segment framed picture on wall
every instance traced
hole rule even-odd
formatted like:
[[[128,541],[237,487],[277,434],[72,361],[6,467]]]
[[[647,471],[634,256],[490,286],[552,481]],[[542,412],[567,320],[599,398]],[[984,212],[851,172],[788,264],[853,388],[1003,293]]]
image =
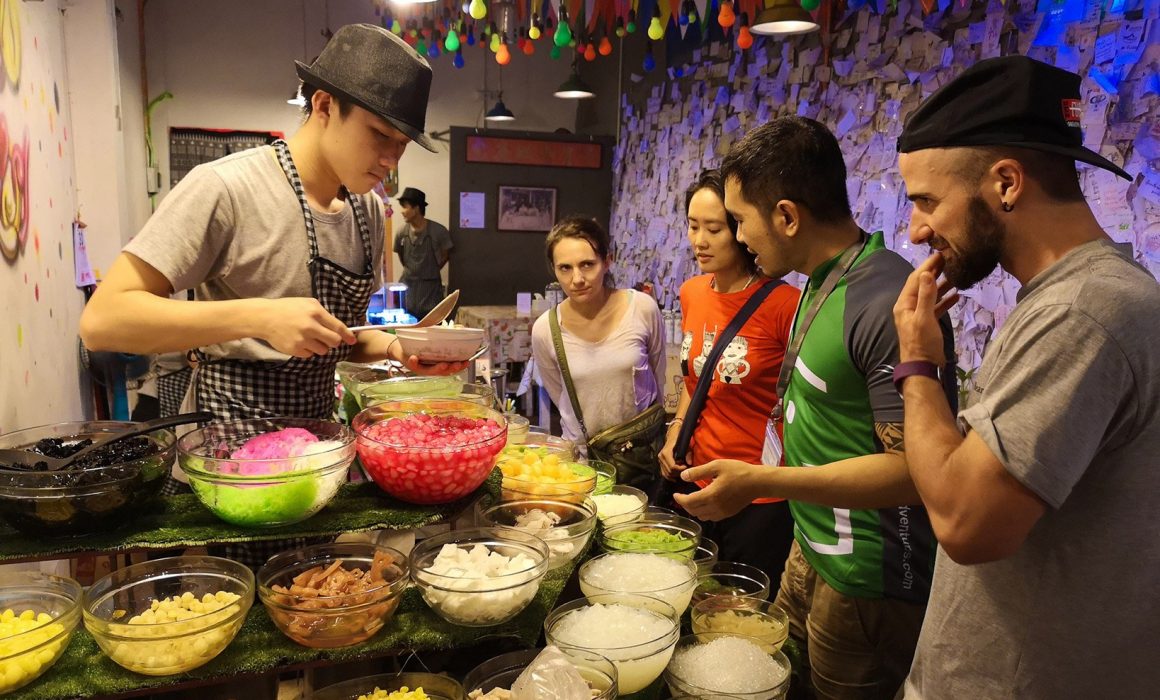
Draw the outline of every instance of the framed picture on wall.
[[[498,197],[498,229],[509,231],[548,232],[556,222],[557,188],[545,187],[504,186],[500,185]]]

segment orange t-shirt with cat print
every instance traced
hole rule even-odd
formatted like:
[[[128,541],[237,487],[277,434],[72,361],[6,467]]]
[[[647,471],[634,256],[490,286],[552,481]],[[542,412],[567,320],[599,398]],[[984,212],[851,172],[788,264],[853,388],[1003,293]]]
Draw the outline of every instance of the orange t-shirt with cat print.
[[[800,292],[790,284],[779,284],[749,318],[723,352],[714,370],[713,380],[691,440],[687,460],[693,467],[718,459],[733,459],[755,464],[761,463],[767,420],[776,401],[776,386]],[[761,278],[740,292],[722,293],[712,288],[713,275],[707,273],[688,280],[680,289],[683,333],[680,360],[685,386],[691,396],[694,392],[705,361],[716,339],[754,293],[765,284],[778,284],[773,280]],[[754,503],[768,503],[783,499],[758,499]],[[702,488],[710,482],[697,482]]]

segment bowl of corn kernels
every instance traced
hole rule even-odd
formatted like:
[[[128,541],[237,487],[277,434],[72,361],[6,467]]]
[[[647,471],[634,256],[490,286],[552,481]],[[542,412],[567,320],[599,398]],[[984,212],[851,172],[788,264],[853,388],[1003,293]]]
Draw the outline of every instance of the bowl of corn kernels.
[[[231,560],[206,556],[178,556],[137,564],[113,572],[95,582],[84,594],[82,609],[84,624],[104,653],[115,662],[128,670],[150,676],[164,676],[186,672],[205,664],[223,651],[236,636],[254,599],[255,577],[247,567]]]
[[[335,684],[314,692],[313,696],[314,700],[465,700],[466,696],[462,685],[450,677],[429,673],[408,672],[396,674],[384,674],[352,679]]]
[[[0,573],[0,695],[14,691],[34,681],[49,669],[64,652],[79,621],[82,590],[79,584],[71,579],[34,571],[11,571]]]

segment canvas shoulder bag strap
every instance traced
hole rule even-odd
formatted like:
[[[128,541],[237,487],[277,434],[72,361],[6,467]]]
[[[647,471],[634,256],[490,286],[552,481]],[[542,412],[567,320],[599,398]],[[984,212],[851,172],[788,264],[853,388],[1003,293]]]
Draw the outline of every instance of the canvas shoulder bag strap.
[[[677,462],[683,462],[686,454],[701,411],[704,405],[713,380],[716,365],[727,346],[760,305],[774,289],[785,283],[779,280],[764,285],[753,293],[716,340],[703,366],[688,407],[683,418],[673,453]]]
[[[848,248],[827,275],[815,294],[801,321],[800,327],[796,322],[791,332],[791,340],[785,352],[776,387],[777,401],[770,416],[776,421],[780,421],[783,415],[782,404],[795,365],[808,330],[824,303],[840,281],[849,271],[856,260],[864,250],[869,240],[868,235],[863,231],[860,235],[860,240]]]
[[[589,435],[583,417],[581,409],[569,369],[561,333],[557,310],[559,306],[555,306],[550,310],[549,317],[550,327],[555,351],[562,376],[574,413],[577,419],[584,437],[586,445],[589,441]]]

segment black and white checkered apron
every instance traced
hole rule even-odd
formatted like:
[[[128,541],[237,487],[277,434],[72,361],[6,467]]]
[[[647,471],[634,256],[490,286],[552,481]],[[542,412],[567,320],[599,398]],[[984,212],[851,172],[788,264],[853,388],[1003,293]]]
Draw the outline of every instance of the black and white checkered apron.
[[[294,417],[330,420],[335,406],[335,370],[337,363],[346,359],[353,347],[343,343],[325,355],[274,362],[207,358],[199,351],[200,364],[194,374],[196,403],[199,409],[213,412],[217,420],[228,421],[257,418]],[[282,167],[301,207],[310,251],[309,268],[313,295],[325,309],[348,326],[362,325],[374,283],[371,235],[361,200],[343,188],[342,194],[352,209],[363,247],[366,271],[359,275],[320,255],[313,219],[304,189],[285,142],[280,140],[273,144]],[[226,546],[226,556],[250,566],[260,566],[273,554],[304,544],[300,539],[274,541]]]

